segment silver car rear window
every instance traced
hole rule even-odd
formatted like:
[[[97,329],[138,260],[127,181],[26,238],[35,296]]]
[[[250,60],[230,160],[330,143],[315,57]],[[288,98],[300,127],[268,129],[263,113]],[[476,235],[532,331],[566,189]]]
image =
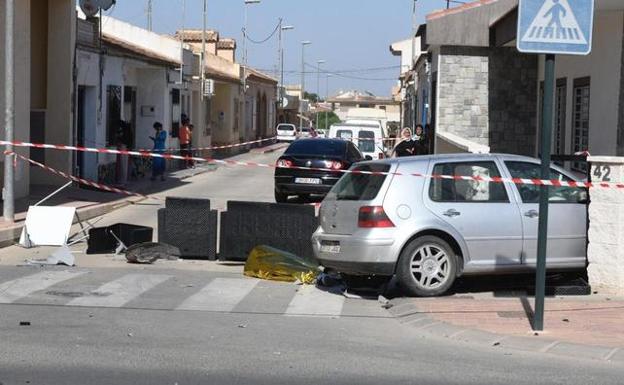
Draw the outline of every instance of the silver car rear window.
[[[341,178],[328,195],[328,199],[358,201],[369,201],[375,199],[379,192],[387,176],[388,175],[376,175],[364,174],[348,173]],[[356,166],[353,170],[358,171],[387,173],[390,169],[390,165],[382,164],[367,164]]]

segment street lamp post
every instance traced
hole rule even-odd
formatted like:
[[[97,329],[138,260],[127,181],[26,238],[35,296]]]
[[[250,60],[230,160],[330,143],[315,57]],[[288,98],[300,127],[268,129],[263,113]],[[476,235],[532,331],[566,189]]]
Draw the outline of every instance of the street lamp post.
[[[300,127],[303,127],[303,103],[305,92],[305,47],[312,43],[309,41],[301,41],[302,48],[301,57],[301,81],[300,104],[299,109],[300,115]]]
[[[284,31],[292,30],[295,28],[290,25],[283,25],[282,21],[280,18],[279,39],[279,48],[278,48],[280,72],[280,84],[278,93],[279,99],[279,105],[282,106],[283,104],[283,99],[284,95],[283,91],[284,83],[284,52],[283,35],[282,35]]]
[[[320,88],[320,81],[321,65],[327,62],[324,60],[317,60],[317,107],[318,109],[318,104],[320,100],[321,91]],[[318,129],[319,123],[319,114],[318,112],[314,115],[316,115],[316,125]]]
[[[260,0],[244,0],[244,16],[243,39],[243,92],[246,93],[247,89],[247,62],[248,58],[247,47],[247,24],[248,20],[247,9],[247,5],[258,4],[262,1]]]
[[[243,99],[242,120],[243,129],[242,130],[242,138],[239,134],[239,138],[241,138],[244,140],[248,140],[248,134],[251,129],[247,124],[247,109],[248,105],[247,100],[247,67],[248,63],[247,40],[247,24],[248,22],[247,5],[258,4],[262,1],[258,0],[244,0],[244,16],[243,39],[243,86],[242,95]]]

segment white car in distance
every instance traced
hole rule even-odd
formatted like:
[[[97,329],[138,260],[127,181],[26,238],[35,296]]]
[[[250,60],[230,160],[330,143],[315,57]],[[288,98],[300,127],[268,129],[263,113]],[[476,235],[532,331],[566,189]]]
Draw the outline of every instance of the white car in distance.
[[[282,141],[291,142],[297,140],[301,135],[300,130],[293,124],[281,123],[276,127],[277,137],[277,141]]]

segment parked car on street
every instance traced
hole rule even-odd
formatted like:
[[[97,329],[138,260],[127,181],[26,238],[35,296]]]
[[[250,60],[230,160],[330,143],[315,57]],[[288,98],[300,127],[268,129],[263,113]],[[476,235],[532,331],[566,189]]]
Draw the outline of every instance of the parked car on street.
[[[309,127],[300,127],[300,136],[301,138],[305,138],[314,137],[316,134],[313,129],[312,129]]]
[[[277,134],[277,141],[294,141],[300,137],[301,133],[299,129],[293,124],[280,123],[276,128]]]
[[[409,295],[432,296],[446,293],[458,276],[466,275],[528,272],[536,267],[539,187],[527,184],[497,183],[477,179],[471,180],[415,177],[409,175],[450,175],[536,179],[540,178],[540,164],[538,159],[512,155],[477,154],[458,154],[412,157],[360,163],[354,166],[353,170],[379,172],[383,174],[345,174],[325,198],[320,208],[320,226],[312,238],[314,251],[323,266],[348,275],[366,275],[395,276]],[[582,269],[586,267],[586,212],[587,192],[584,188],[552,186],[550,190],[547,265],[548,270]],[[553,165],[550,178],[562,181],[579,181],[572,174]]]
[[[286,202],[289,196],[296,195],[305,198],[311,195],[326,195],[342,175],[341,170],[347,170],[355,163],[366,159],[352,142],[336,139],[310,138],[292,143],[285,152],[277,161],[275,173],[275,200],[279,203]],[[288,168],[293,166],[322,169],[323,170],[315,170]]]
[[[341,123],[332,125],[330,128],[328,138],[339,138],[353,142],[365,156],[369,156],[374,160],[381,159],[385,157],[386,148],[384,146],[384,132],[378,124],[371,122],[367,124],[363,123]]]

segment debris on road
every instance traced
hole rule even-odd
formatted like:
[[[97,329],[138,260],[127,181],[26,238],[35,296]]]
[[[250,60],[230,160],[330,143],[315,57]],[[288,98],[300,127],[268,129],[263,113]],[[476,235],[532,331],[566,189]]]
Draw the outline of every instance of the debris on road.
[[[317,262],[311,259],[300,257],[290,253],[267,246],[262,245],[254,248],[250,253],[244,268],[244,273],[246,276],[269,280],[287,282],[294,282],[299,281],[305,284],[314,284],[321,271]]]
[[[19,325],[22,326],[31,326],[31,322],[29,321],[20,321]]]
[[[342,278],[340,275],[341,274],[324,272],[318,276],[317,283],[317,285],[328,287],[341,286],[345,286],[345,285]]]
[[[126,258],[129,263],[146,264],[153,264],[157,259],[168,260],[176,260],[179,258],[180,252],[178,248],[162,243],[146,242],[148,243],[142,243],[131,246],[126,250]]]
[[[75,266],[75,258],[68,246],[62,246],[55,251],[49,256],[44,260],[27,260],[27,264],[32,265],[65,265],[70,267]]]

